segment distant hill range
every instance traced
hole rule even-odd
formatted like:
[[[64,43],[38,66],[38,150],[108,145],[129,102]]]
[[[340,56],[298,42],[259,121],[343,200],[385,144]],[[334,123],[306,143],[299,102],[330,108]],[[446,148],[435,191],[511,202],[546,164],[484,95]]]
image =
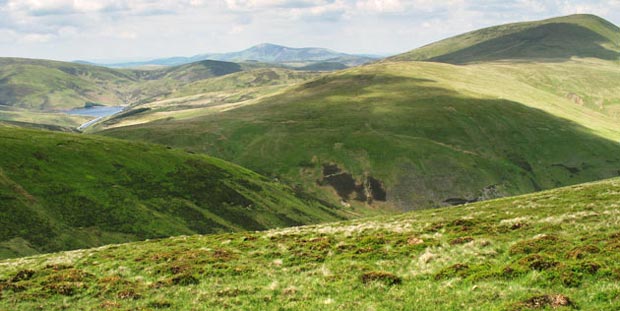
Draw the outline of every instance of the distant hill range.
[[[116,63],[100,63],[84,61],[76,61],[77,63],[102,65],[103,66],[117,68],[125,68],[151,66],[173,66],[191,63],[204,60],[213,60],[235,62],[259,62],[274,63],[298,67],[306,66],[316,64],[320,64],[317,68],[334,70],[364,64],[379,58],[381,56],[371,55],[355,55],[338,52],[322,48],[294,48],[267,43],[263,43],[241,51],[226,53],[213,53],[201,54],[189,57],[178,57],[162,58],[145,61],[124,62]]]

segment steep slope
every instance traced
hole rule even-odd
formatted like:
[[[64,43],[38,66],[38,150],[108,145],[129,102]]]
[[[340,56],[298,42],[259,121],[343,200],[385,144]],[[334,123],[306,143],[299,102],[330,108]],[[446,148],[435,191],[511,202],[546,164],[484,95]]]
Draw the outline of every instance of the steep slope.
[[[539,21],[503,25],[475,31],[437,42],[409,52],[389,58],[396,61],[431,61],[458,64],[487,61],[508,60],[541,60],[546,59],[565,60],[573,57],[586,58],[595,58],[618,61],[620,57],[620,28],[601,18],[593,15],[573,15]]]
[[[224,310],[355,310],[364,309],[387,310],[452,310],[616,310],[620,308],[617,285],[620,267],[620,238],[619,225],[620,180],[615,179],[529,195],[474,204],[462,207],[420,211],[397,216],[260,232],[184,237],[111,246],[0,262],[0,308],[12,310],[32,310],[38,308],[49,310],[117,309]]]
[[[263,173],[302,185],[315,193],[349,202],[370,202],[410,209],[446,205],[533,191],[615,176],[620,168],[620,126],[602,114],[576,104],[567,98],[525,83],[500,65],[460,66],[432,63],[404,62],[386,62],[355,68],[325,76],[251,105],[191,119],[166,120],[104,131],[104,135],[169,144],[221,157]],[[597,86],[594,81],[581,87],[605,91],[605,85]],[[611,76],[620,74],[617,66],[609,70]]]
[[[54,61],[12,58],[0,58],[0,106],[4,106],[39,111],[59,111],[82,107],[88,102],[100,103],[111,106],[126,105],[162,96],[183,85],[200,80],[224,75],[255,67],[258,65],[243,66],[235,63],[214,61],[203,61],[175,67],[153,70],[118,70],[94,66]]]
[[[222,232],[244,230],[255,230],[341,219],[340,213],[312,200],[299,198],[293,190],[250,171],[220,160],[153,145],[126,142],[112,139],[16,128],[0,125],[0,257],[21,255],[33,252],[46,252],[95,246],[134,240],[185,234]]]

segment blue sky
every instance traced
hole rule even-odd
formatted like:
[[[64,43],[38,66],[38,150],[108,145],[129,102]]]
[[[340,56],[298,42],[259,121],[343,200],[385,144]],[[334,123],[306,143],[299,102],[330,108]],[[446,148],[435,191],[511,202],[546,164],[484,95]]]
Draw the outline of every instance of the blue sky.
[[[577,13],[596,14],[620,25],[620,0],[580,1],[548,0],[483,1],[463,0],[432,1],[428,0],[175,0],[0,0],[0,56],[7,56],[73,60],[138,59],[171,56],[189,56],[201,53],[241,50],[255,44],[267,42],[296,47],[324,47],[351,53],[393,54],[409,50],[443,38],[483,27],[510,22],[532,20]]]

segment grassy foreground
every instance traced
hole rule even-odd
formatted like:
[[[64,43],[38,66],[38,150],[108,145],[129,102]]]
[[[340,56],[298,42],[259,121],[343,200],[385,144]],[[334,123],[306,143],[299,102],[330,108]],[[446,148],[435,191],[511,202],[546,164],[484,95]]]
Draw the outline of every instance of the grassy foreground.
[[[0,309],[21,310],[116,310],[397,310],[528,310],[551,309],[614,310],[620,308],[620,179],[599,182],[457,207],[421,211],[395,216],[259,232],[180,237],[8,260],[0,262]]]

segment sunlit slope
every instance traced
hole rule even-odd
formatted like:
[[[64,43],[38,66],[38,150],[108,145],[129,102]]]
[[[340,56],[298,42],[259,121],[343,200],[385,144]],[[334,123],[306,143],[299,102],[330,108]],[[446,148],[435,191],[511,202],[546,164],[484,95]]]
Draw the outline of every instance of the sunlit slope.
[[[0,262],[0,308],[12,310],[95,310],[109,308],[125,309],[204,310],[354,310],[365,309],[388,310],[548,310],[619,310],[618,285],[620,265],[620,203],[620,180],[612,180],[457,207],[414,212],[396,216],[261,232],[182,237],[46,255]]]
[[[341,219],[339,212],[310,199],[303,199],[291,189],[248,170],[221,160],[147,144],[126,142],[107,138],[22,129],[0,125],[0,258],[32,253],[81,248],[142,239],[187,234],[255,230]]]
[[[532,22],[509,24],[486,28],[436,42],[409,52],[389,58],[389,60],[424,61],[431,61],[458,64],[503,60],[521,60],[530,61],[534,59],[543,59],[561,61],[573,58],[595,58],[613,61],[618,61],[620,57],[620,28],[599,17],[592,15],[579,14]]]
[[[260,68],[235,73],[213,78],[196,81],[180,87],[156,100],[134,105],[126,109],[123,113],[99,122],[87,130],[87,132],[94,132],[109,128],[143,123],[163,119],[173,118],[178,120],[190,118],[202,115],[217,113],[221,111],[255,103],[262,98],[282,91],[289,87],[320,76],[322,74],[315,72],[296,71],[278,68]]]
[[[525,78],[530,70],[534,76],[560,78],[564,66],[581,66],[588,75],[589,62],[558,64],[558,68],[545,73],[545,66],[511,67],[506,64],[484,64],[473,66],[412,62],[386,62],[351,69],[328,75],[254,104],[215,114],[177,121],[166,120],[103,131],[104,135],[148,141],[187,148],[226,159],[266,174],[279,177],[325,196],[351,202],[385,202],[404,209],[438,206],[522,193],[616,176],[620,167],[619,124],[604,114],[576,103],[553,86],[544,87]],[[584,84],[574,88],[575,93],[588,89],[599,90],[612,107],[618,95],[607,96],[606,84],[599,85],[596,79],[579,78]],[[601,69],[613,77],[618,75],[618,67],[600,65]]]

